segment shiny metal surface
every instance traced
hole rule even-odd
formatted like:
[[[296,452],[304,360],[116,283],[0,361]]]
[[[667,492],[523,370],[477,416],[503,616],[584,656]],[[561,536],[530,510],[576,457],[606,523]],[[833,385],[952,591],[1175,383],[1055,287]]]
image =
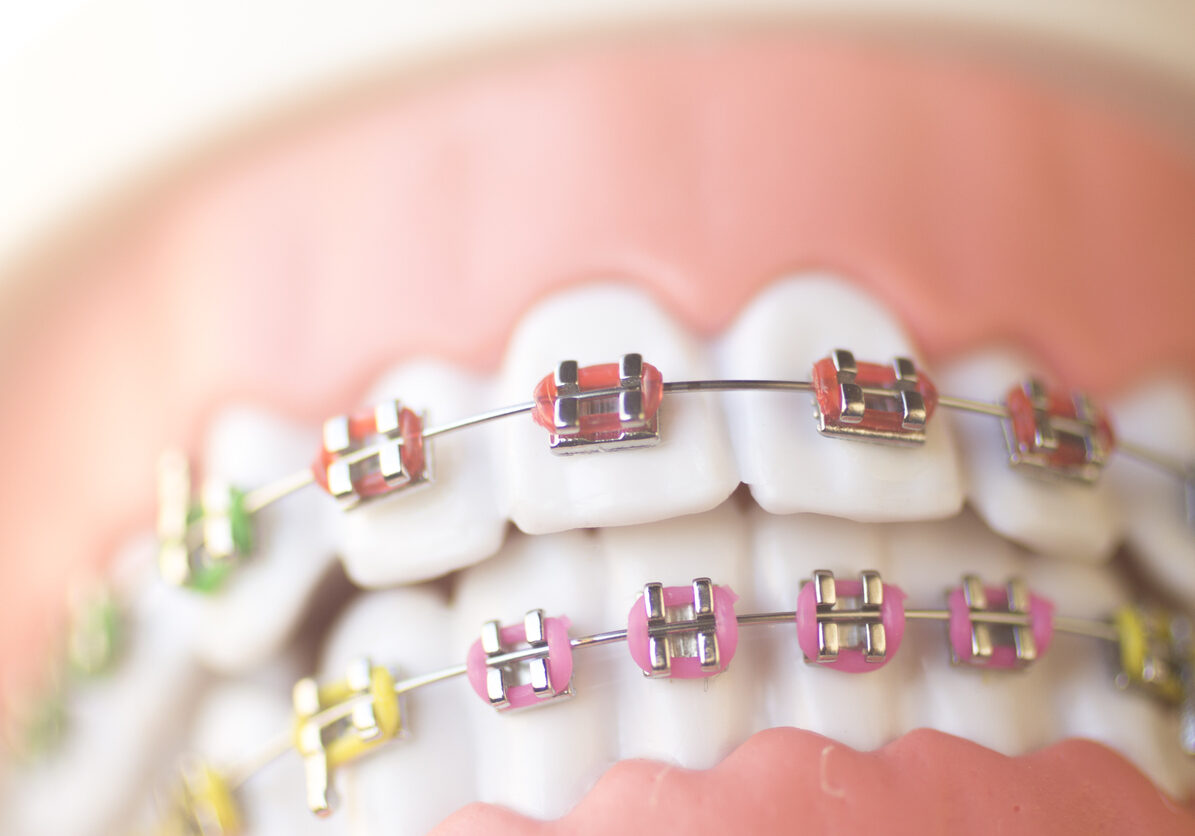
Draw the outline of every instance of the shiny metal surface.
[[[894,379],[891,385],[861,385],[858,381],[858,364],[853,354],[843,349],[836,349],[831,355],[835,370],[838,399],[838,415],[824,414],[819,405],[815,402],[818,431],[825,435],[865,441],[911,445],[924,444],[929,411],[919,389],[919,374],[913,361],[906,357],[895,357],[892,362]],[[895,414],[900,416],[900,426],[894,429],[881,422],[867,420],[869,410],[887,415]]]
[[[1013,627],[1014,646],[1018,662],[1025,664],[1036,660],[1038,654],[1036,640],[1031,627],[1032,623],[1029,619],[1027,624]],[[1028,615],[1030,608],[1030,597],[1027,587],[1021,578],[1013,578],[1008,582],[1007,591],[1008,612]]]
[[[566,361],[558,366],[556,373],[557,396],[553,406],[555,431],[549,435],[549,448],[556,455],[570,455],[653,446],[659,443],[658,415],[648,416],[643,395],[643,357],[636,353],[622,355],[619,362],[619,383],[617,388],[582,390],[579,385],[579,370],[575,361]],[[582,430],[582,416],[599,413],[616,415],[620,429],[587,432]]]
[[[566,691],[558,693],[551,684],[551,662],[543,609],[532,609],[525,614],[523,624],[525,646],[512,649],[502,644],[500,622],[492,621],[484,623],[481,633],[481,645],[486,657],[486,690],[490,705],[506,711],[510,705],[508,688],[518,680],[518,665],[525,664],[526,680],[535,695],[546,702],[549,698],[572,695],[571,683]]]
[[[880,574],[873,570],[865,570],[860,573],[861,590],[858,596],[840,596],[835,576],[827,570],[818,570],[813,573],[812,581],[816,608],[818,648],[817,663],[834,663],[843,649],[860,649],[866,662],[881,663],[887,655],[887,635],[882,620],[881,608],[884,601],[883,583]]]
[[[974,575],[966,575],[963,579],[963,590],[964,598],[972,616],[971,643],[972,657],[981,660],[987,660],[992,656],[993,648],[992,634],[989,623],[975,620],[974,613],[988,610],[988,602],[985,590],[979,578]]]
[[[654,677],[671,675],[671,661],[675,656],[696,657],[702,670],[714,670],[720,667],[721,661],[714,604],[714,586],[710,578],[697,578],[691,584],[692,604],[678,606],[665,606],[662,583],[650,583],[644,586],[643,600],[647,625],[647,649],[650,668],[644,675]]]

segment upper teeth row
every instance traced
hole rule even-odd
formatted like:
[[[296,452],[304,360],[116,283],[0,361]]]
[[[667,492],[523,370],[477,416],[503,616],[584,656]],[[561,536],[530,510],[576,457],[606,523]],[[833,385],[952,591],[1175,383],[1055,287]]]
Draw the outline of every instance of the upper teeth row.
[[[659,371],[637,354],[626,354],[616,363],[583,367],[569,359],[537,384],[532,401],[487,412],[434,428],[424,428],[422,416],[392,399],[365,413],[335,417],[325,422],[322,447],[311,468],[250,491],[208,482],[197,503],[192,500],[187,463],[177,454],[164,455],[159,468],[159,567],[166,580],[203,589],[215,589],[235,561],[250,551],[251,515],[313,481],[350,509],[365,501],[427,483],[434,477],[430,438],[527,411],[548,432],[550,448],[559,455],[648,446],[659,443],[659,410],[665,394],[707,391],[773,390],[814,392],[817,429],[824,435],[889,444],[916,445],[925,443],[926,429],[938,406],[1002,418],[1010,464],[1039,473],[1094,484],[1113,450],[1157,466],[1186,484],[1189,516],[1195,521],[1195,467],[1148,447],[1117,441],[1107,415],[1084,394],[1051,387],[1034,378],[1008,390],[1001,405],[938,394],[930,378],[907,357],[895,357],[889,365],[857,361],[852,352],[840,348],[814,365],[810,381],[756,380],[663,381]]]
[[[521,624],[485,623],[462,664],[406,679],[361,657],[351,661],[344,679],[322,685],[306,677],[293,687],[295,730],[242,765],[221,773],[203,767],[181,794],[176,813],[181,819],[219,821],[227,834],[236,818],[233,791],[255,771],[292,747],[304,758],[308,805],[319,815],[330,813],[330,773],[402,731],[401,694],[464,675],[480,698],[500,711],[538,706],[572,695],[573,650],[625,641],[633,659],[647,677],[709,678],[726,670],[736,653],[739,627],[795,622],[799,645],[807,662],[854,674],[879,669],[898,652],[907,620],[946,621],[953,662],[988,669],[1020,669],[1046,654],[1055,631],[1117,643],[1120,653],[1119,683],[1135,685],[1182,708],[1184,730],[1195,725],[1195,694],[1186,687],[1195,670],[1190,623],[1162,610],[1125,607],[1108,621],[1055,616],[1053,602],[1030,592],[1017,577],[1003,587],[986,586],[974,575],[965,576],[961,585],[947,591],[946,609],[907,609],[902,589],[884,582],[877,571],[862,571],[858,580],[839,580],[831,572],[818,570],[802,585],[793,611],[736,615],[734,592],[702,577],[683,587],[648,583],[631,608],[626,628],[571,638],[567,617],[546,617],[540,608],[529,611]],[[1195,753],[1195,737],[1185,733],[1180,743],[1188,753]]]

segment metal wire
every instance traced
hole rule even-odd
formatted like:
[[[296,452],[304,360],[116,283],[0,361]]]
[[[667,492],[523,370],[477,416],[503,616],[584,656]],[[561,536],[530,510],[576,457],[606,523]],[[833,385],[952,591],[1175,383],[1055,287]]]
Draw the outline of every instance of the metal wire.
[[[1192,464],[1185,464],[1179,459],[1132,441],[1118,438],[1116,449],[1121,453],[1142,463],[1150,465],[1167,473],[1182,481],[1190,481],[1194,479]]]
[[[266,743],[256,752],[224,772],[229,788],[234,791],[240,787],[252,777],[259,773],[288,751],[293,748],[293,735],[287,731],[278,734]]]
[[[999,418],[1008,418],[1007,409],[1002,405],[958,397],[940,395],[938,401],[939,406],[950,409],[986,415]]]
[[[314,477],[310,468],[306,468],[248,492],[244,498],[244,508],[247,513],[254,514],[277,501],[313,483]]]
[[[768,391],[781,392],[805,392],[813,390],[811,381],[755,379],[715,379],[665,382],[661,388],[667,394]],[[251,515],[315,482],[311,469],[304,469],[247,492],[245,499],[245,510]],[[1153,466],[1182,481],[1192,480],[1192,466],[1175,457],[1134,442],[1121,440],[1115,449],[1129,457]],[[492,410],[426,429],[421,435],[428,439],[533,411],[536,407],[535,402],[524,402]],[[937,404],[944,408],[1005,419],[1010,415],[1004,405],[940,394]],[[339,459],[352,465],[376,455],[383,447],[403,444],[400,437],[360,448],[344,455]],[[582,392],[577,396],[584,401],[616,395],[623,390],[615,387]],[[1062,429],[1079,429],[1078,422],[1061,417],[1056,419]],[[876,390],[869,388],[867,392],[889,394],[886,390]]]
[[[425,430],[423,434],[424,439],[446,434],[511,416],[531,412],[535,407],[535,402],[526,402],[485,412],[447,424]]]
[[[707,380],[705,381],[680,381],[664,383],[663,388],[664,393],[678,393],[730,391],[812,391],[812,383],[805,381],[762,380]]]

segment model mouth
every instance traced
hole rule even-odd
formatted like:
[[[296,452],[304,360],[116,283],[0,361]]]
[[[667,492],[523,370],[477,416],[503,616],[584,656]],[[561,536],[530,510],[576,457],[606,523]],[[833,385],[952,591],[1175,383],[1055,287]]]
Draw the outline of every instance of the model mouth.
[[[870,569],[903,592],[913,608],[943,608],[945,590],[970,573],[998,585],[1013,577],[1071,618],[1105,619],[1132,596],[1109,557],[1127,533],[1116,511],[1144,477],[1171,490],[1172,525],[1185,524],[1177,481],[1113,467],[1096,486],[1043,482],[1010,469],[998,422],[986,415],[958,439],[959,416],[935,415],[922,446],[904,447],[827,438],[817,432],[809,392],[731,392],[665,396],[656,448],[564,458],[550,454],[545,431],[524,415],[429,442],[436,455],[436,482],[339,515],[317,490],[284,499],[259,514],[255,552],[220,593],[160,612],[177,634],[135,657],[141,698],[166,709],[188,675],[159,676],[181,644],[191,643],[210,668],[243,674],[276,664],[309,613],[317,588],[338,555],[357,583],[398,588],[361,594],[328,630],[319,668],[333,681],[359,656],[375,660],[400,679],[418,678],[458,663],[483,622],[515,623],[529,610],[567,617],[574,638],[624,628],[627,609],[650,580],[677,587],[701,576],[738,595],[737,613],[794,611],[798,589],[820,569],[849,580]],[[359,832],[380,832],[398,822],[419,833],[472,801],[482,800],[540,820],[565,816],[615,762],[646,758],[694,770],[713,769],[760,731],[791,726],[825,735],[855,750],[878,750],[916,728],[943,730],[1014,758],[1072,736],[1095,738],[1118,750],[1168,793],[1181,797],[1189,787],[1172,714],[1143,695],[1116,690],[1110,645],[1090,637],[1059,635],[1028,670],[983,673],[956,668],[942,626],[916,623],[884,668],[854,677],[806,663],[789,624],[752,628],[717,677],[659,682],[645,678],[621,646],[587,650],[576,662],[567,702],[514,716],[497,713],[460,681],[438,683],[403,695],[404,738],[333,772],[346,818]],[[603,284],[558,294],[529,311],[515,330],[500,375],[485,382],[443,363],[410,362],[385,373],[369,395],[376,402],[394,398],[452,420],[525,397],[554,357],[608,358],[638,347],[658,365],[666,380],[725,378],[801,379],[839,336],[866,357],[917,356],[893,315],[848,283],[822,275],[778,281],[752,300],[723,336],[708,345],[690,336],[641,290]],[[242,486],[258,485],[310,458],[319,433],[298,431],[269,414],[234,408],[215,419],[208,443],[208,473]],[[210,694],[193,746],[223,764],[251,762],[265,729],[286,729],[292,712],[282,693],[236,684]],[[246,817],[268,821],[286,804],[299,811],[300,764],[293,760],[245,783]],[[938,379],[998,391],[1030,371],[1005,351],[949,365]],[[1162,555],[1140,550],[1144,570],[1162,576],[1187,571]],[[1130,404],[1149,397],[1187,398],[1175,384],[1128,395]],[[930,749],[957,745],[922,735]],[[290,800],[273,797],[290,783]]]
[[[316,491],[292,498],[260,514],[258,549],[218,598],[184,602],[160,588],[138,604],[142,626],[171,623],[153,642],[140,638],[120,676],[91,692],[96,725],[127,730],[150,753],[167,717],[202,677],[184,649],[194,647],[205,666],[262,680],[308,664],[290,648],[321,582],[339,556],[349,577],[362,587],[405,586],[360,595],[328,630],[318,668],[333,680],[359,655],[413,676],[460,662],[483,621],[511,623],[535,607],[566,615],[579,635],[623,627],[627,609],[649,580],[677,586],[704,575],[738,593],[740,613],[792,609],[801,582],[820,568],[848,578],[874,568],[922,607],[941,607],[943,591],[969,572],[996,584],[1018,575],[1070,617],[1104,618],[1132,594],[1109,558],[1126,542],[1144,571],[1191,603],[1195,598],[1195,564],[1176,484],[1127,462],[1114,463],[1096,487],[1040,484],[1008,469],[998,423],[986,416],[937,416],[923,447],[902,449],[823,438],[817,435],[808,394],[737,393],[667,397],[661,419],[662,443],[654,449],[562,460],[549,455],[543,430],[528,420],[507,421],[436,442],[437,482],[420,492],[373,503],[343,516]],[[1191,771],[1178,752],[1174,717],[1144,697],[1115,690],[1101,643],[1064,636],[1030,670],[1006,675],[952,669],[943,632],[932,625],[916,625],[890,666],[857,678],[805,665],[789,629],[754,630],[726,672],[702,682],[648,682],[618,647],[592,651],[575,670],[576,697],[540,712],[500,716],[457,681],[407,695],[408,737],[337,771],[346,818],[360,831],[425,830],[462,805],[481,799],[542,819],[567,814],[612,763],[650,757],[688,769],[712,769],[759,731],[797,725],[863,750],[877,749],[915,728],[938,728],[1016,757],[1070,736],[1094,737],[1118,749],[1168,794],[1184,795]],[[592,285],[551,297],[528,312],[514,329],[500,374],[485,379],[445,361],[406,363],[381,376],[364,402],[395,397],[444,421],[528,397],[536,381],[567,357],[594,364],[639,351],[670,379],[733,377],[804,379],[815,361],[837,346],[879,363],[918,352],[897,321],[872,294],[836,277],[804,275],[765,287],[715,339],[696,338],[648,293],[623,285]],[[212,421],[204,464],[206,471],[250,488],[302,465],[319,446],[319,430],[252,409],[229,409]],[[191,743],[216,761],[239,762],[259,738],[292,722],[284,690],[251,682],[209,692]],[[1190,455],[1191,395],[1181,382],[1126,388],[1112,408],[1124,437],[1147,425],[1154,445]],[[960,356],[932,371],[941,390],[993,401],[1033,369],[1007,350]],[[246,815],[262,823],[302,815],[300,765],[292,758],[244,785]],[[97,737],[81,744],[79,764],[99,754],[112,748]],[[149,757],[129,757],[131,781]]]
[[[481,432],[492,458],[467,458],[451,478],[461,484],[491,479],[491,489],[456,492],[446,477],[410,497],[378,502],[344,518],[357,538],[342,549],[350,576],[363,570],[374,583],[393,584],[457,569],[450,583],[367,593],[331,628],[321,668],[334,679],[352,657],[393,660],[402,676],[419,676],[457,662],[486,619],[515,624],[528,609],[569,617],[572,635],[596,634],[624,625],[626,610],[648,580],[680,585],[704,575],[738,593],[740,613],[793,609],[797,589],[820,568],[844,578],[872,568],[909,595],[910,606],[942,607],[943,591],[969,572],[998,583],[1017,576],[1068,616],[1104,618],[1131,595],[1107,558],[1121,537],[1114,470],[1095,488],[1042,483],[1010,470],[1029,492],[1059,489],[1063,497],[1048,502],[1001,497],[999,523],[1031,544],[1045,529],[1059,559],[1017,543],[961,504],[1005,478],[982,467],[986,456],[1006,457],[996,421],[961,444],[950,437],[955,421],[940,420],[920,450],[827,439],[816,434],[807,396],[758,393],[761,403],[745,403],[740,393],[725,398],[725,423],[714,396],[665,398],[659,448],[563,459],[549,455],[544,431],[525,418]],[[613,762],[647,757],[691,769],[711,769],[756,732],[785,725],[808,729],[860,750],[874,750],[914,728],[940,729],[1016,757],[1070,736],[1092,737],[1118,748],[1169,793],[1184,794],[1189,770],[1178,755],[1173,717],[1140,696],[1115,690],[1108,646],[1090,639],[1060,635],[1047,655],[1026,672],[985,675],[953,667],[942,628],[917,624],[891,664],[858,678],[806,665],[788,629],[753,630],[727,672],[707,681],[647,681],[619,647],[589,651],[575,665],[575,697],[561,705],[512,717],[497,714],[460,682],[408,694],[409,737],[341,771],[340,786],[349,817],[367,833],[401,817],[428,828],[455,807],[479,798],[540,819],[566,814]],[[535,382],[556,350],[573,357],[617,357],[633,338],[670,378],[745,377],[737,363],[762,362],[764,377],[799,378],[825,348],[819,329],[838,330],[880,357],[914,352],[893,318],[845,283],[820,277],[781,282],[765,290],[713,347],[689,339],[644,294],[627,288],[591,287],[554,297],[529,312],[516,330],[496,387],[498,401],[519,400],[513,380]],[[505,526],[502,495],[508,515],[543,534],[510,533],[500,547],[461,557],[457,541],[438,562],[420,527]],[[782,461],[801,463],[804,480],[788,481],[785,470],[750,476],[753,495],[788,504],[784,513],[771,513],[744,495],[728,496],[739,482],[744,451],[758,463],[767,451],[760,439],[805,438],[810,446],[792,454],[779,443],[767,447]],[[398,395],[405,369],[395,369],[374,392],[378,400]],[[404,535],[422,544],[418,569],[402,558]],[[801,334],[808,347],[779,344],[785,331]],[[682,490],[669,491],[666,482],[687,465]],[[774,432],[751,436],[752,419],[772,423]],[[1173,482],[1172,512],[1181,524],[1183,509]],[[461,775],[460,763],[474,764],[473,783]],[[437,502],[452,503],[452,517],[436,513]],[[443,439],[436,452],[443,457],[456,439]],[[1053,525],[1056,513],[1068,513],[1071,525]],[[338,549],[309,549],[313,561]],[[436,374],[440,387],[463,376]],[[260,448],[246,438],[231,448]]]

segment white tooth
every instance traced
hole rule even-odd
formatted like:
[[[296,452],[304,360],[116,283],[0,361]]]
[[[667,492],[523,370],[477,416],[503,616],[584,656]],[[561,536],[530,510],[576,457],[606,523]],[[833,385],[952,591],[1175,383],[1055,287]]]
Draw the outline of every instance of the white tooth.
[[[294,633],[317,586],[335,558],[332,542],[336,511],[334,502],[311,486],[253,515],[254,548],[252,554],[234,569],[227,582],[213,595],[201,597],[202,625],[197,638],[199,653],[206,663],[221,671],[242,671],[275,653]],[[247,491],[309,466],[318,451],[318,435],[313,431],[300,429],[254,408],[237,407],[224,410],[214,421],[208,437],[204,472]]]
[[[1109,482],[1123,508],[1127,538],[1140,564],[1158,585],[1177,594],[1189,604],[1195,604],[1195,528],[1188,522],[1183,482],[1157,468],[1117,454],[1109,468]],[[1119,436],[1186,462],[1195,462],[1195,396],[1187,385],[1174,379],[1154,381],[1120,399],[1112,410]]]
[[[526,815],[547,819],[563,816],[616,760],[615,742],[610,732],[614,707],[606,671],[617,658],[617,647],[577,650],[574,655],[574,697],[516,712],[498,713],[462,682],[455,685],[468,694],[467,719],[478,747],[475,758],[479,800],[504,805]],[[546,617],[565,616],[571,621],[571,637],[610,629],[601,593],[606,583],[595,537],[583,531],[538,537],[513,536],[495,558],[461,574],[454,607],[460,656],[479,637],[482,624],[495,619],[504,625],[521,623],[526,611],[543,608]]]
[[[431,439],[427,446],[433,457],[433,482],[366,504],[343,516],[343,559],[348,575],[358,584],[374,587],[430,578],[476,562],[496,552],[502,541],[507,520],[499,507],[498,492],[492,472],[492,451],[500,446],[502,439],[497,427],[481,426],[448,437]],[[395,397],[417,412],[427,412],[427,428],[465,417],[496,407],[491,389],[475,377],[443,363],[426,361],[402,365],[386,375],[372,387],[367,403],[378,403]]]
[[[898,728],[900,700],[916,667],[914,657],[921,652],[915,636],[907,636],[897,654],[882,668],[862,674],[849,674],[806,663],[797,641],[795,622],[754,631],[749,643],[759,645],[766,658],[762,689],[769,723],[810,729],[859,750],[871,750],[884,745],[904,729]],[[886,584],[900,585],[900,579],[887,570],[885,528],[817,515],[776,516],[757,510],[751,515],[754,521],[755,605],[760,611],[794,611],[800,587],[818,568],[832,571],[838,580],[856,580],[863,569],[878,570]]]
[[[713,398],[700,395],[666,396],[660,410],[660,445],[649,449],[559,457],[550,453],[547,432],[525,415],[506,422],[506,442],[501,449],[511,518],[526,533],[543,533],[577,527],[633,524],[708,510],[727,497],[738,482],[720,409]],[[561,294],[527,313],[512,336],[504,364],[500,391],[508,402],[528,401],[537,383],[563,360],[575,359],[581,366],[617,362],[624,353],[639,352],[646,363],[657,366],[666,381],[708,377],[711,372],[700,346],[641,291],[622,287],[598,286]]]
[[[235,679],[236,683],[255,689],[260,692],[290,695],[295,682],[311,673],[316,646],[322,645],[326,625],[317,625],[309,622],[304,624],[303,637],[289,646],[283,651],[243,672]],[[339,596],[329,602],[329,607],[336,608],[346,600]],[[321,607],[321,599],[313,604],[313,610]],[[312,631],[312,635],[307,635],[308,628]]]
[[[1110,558],[1119,534],[1119,518],[1105,478],[1093,486],[1060,479],[1048,479],[1010,466],[1000,420],[983,414],[956,413],[955,426],[962,447],[970,503],[994,531],[1045,555],[1099,562]],[[1014,385],[1020,384],[1031,374],[1031,365],[1013,352],[991,349],[950,365],[942,374],[941,389],[955,396],[995,403],[1003,401],[1006,392]]]
[[[927,726],[963,737],[1008,755],[1019,755],[1055,740],[1055,722],[1049,709],[1055,681],[1050,653],[1022,671],[982,671],[951,665],[946,623],[911,622],[905,638],[920,667],[904,697],[905,729]],[[1013,576],[1024,576],[1027,560],[1010,544],[991,533],[973,514],[966,512],[949,521],[892,526],[888,530],[892,580],[907,593],[906,607],[913,609],[944,609],[946,589],[958,587],[964,574],[975,574],[988,586],[1003,586]]]
[[[401,700],[403,734],[336,772],[333,779],[339,791],[339,811],[332,816],[346,821],[351,834],[423,834],[452,812],[476,797],[470,766],[476,753],[462,718],[470,693],[465,682],[457,680],[432,685],[407,693]],[[429,585],[368,593],[352,604],[333,627],[323,657],[321,682],[343,679],[349,662],[363,656],[394,671],[399,679],[435,671],[462,662],[463,652],[451,638],[451,614],[439,590]],[[302,807],[301,795],[291,801]]]
[[[1056,692],[1046,704],[1053,704],[1059,726],[1058,737],[1075,736],[1091,738],[1118,750],[1165,791],[1182,798],[1189,790],[1195,773],[1192,763],[1180,750],[1176,713],[1143,693],[1118,689],[1113,682],[1117,671],[1115,645],[1097,640],[1056,633],[1056,647],[1040,664],[1049,664],[1057,670]],[[1079,618],[1105,619],[1129,599],[1123,587],[1106,568],[1037,560],[1030,571],[1031,584],[1055,602],[1058,613]]]
[[[742,482],[748,483],[758,504],[772,513],[813,512],[871,522],[946,517],[958,511],[962,502],[961,484],[948,418],[940,409],[931,420],[924,446],[911,448],[821,436],[817,433],[812,393],[740,392],[725,395]],[[772,285],[747,306],[722,340],[718,351],[722,377],[809,380],[814,363],[838,348],[850,349],[859,361],[889,364],[896,355],[915,356],[909,339],[892,316],[868,296],[841,280],[817,276],[783,281]]]
[[[740,631],[738,652],[724,673],[707,679],[648,679],[631,660],[624,644],[622,664],[612,673],[619,709],[620,758],[649,757],[693,769],[713,767],[734,748],[763,726],[758,706],[758,655],[748,648],[756,636],[746,631],[776,629],[755,627]],[[604,529],[598,532],[608,565],[604,586],[607,597],[606,620],[625,628],[630,609],[649,582],[659,582],[666,586],[688,586],[698,577],[709,577],[715,584],[728,587],[744,597],[735,607],[738,612],[750,611],[753,582],[746,522],[735,502],[731,502],[703,515],[623,529]]]
[[[63,738],[46,757],[12,774],[0,812],[0,831],[11,834],[56,833],[86,834],[111,832],[121,815],[144,794],[149,771],[177,741],[177,718],[187,715],[190,697],[200,683],[200,671],[191,650],[195,630],[194,603],[189,593],[152,581],[136,593],[126,613],[126,643],[112,671],[94,678],[68,683],[67,724]],[[144,536],[125,549],[117,564],[144,566],[151,563],[157,547],[153,538]],[[69,803],[64,803],[64,792],[69,793]]]
[[[212,691],[203,699],[192,731],[190,751],[202,758],[202,762],[217,770],[230,770],[254,761],[260,754],[262,743],[289,729],[294,717],[286,694],[266,691],[256,686],[238,683],[223,686]],[[241,786],[236,795],[238,813],[246,830],[257,836],[344,833],[343,821],[334,818],[329,822],[317,820],[302,804],[303,769],[299,758],[291,756],[278,759]]]

